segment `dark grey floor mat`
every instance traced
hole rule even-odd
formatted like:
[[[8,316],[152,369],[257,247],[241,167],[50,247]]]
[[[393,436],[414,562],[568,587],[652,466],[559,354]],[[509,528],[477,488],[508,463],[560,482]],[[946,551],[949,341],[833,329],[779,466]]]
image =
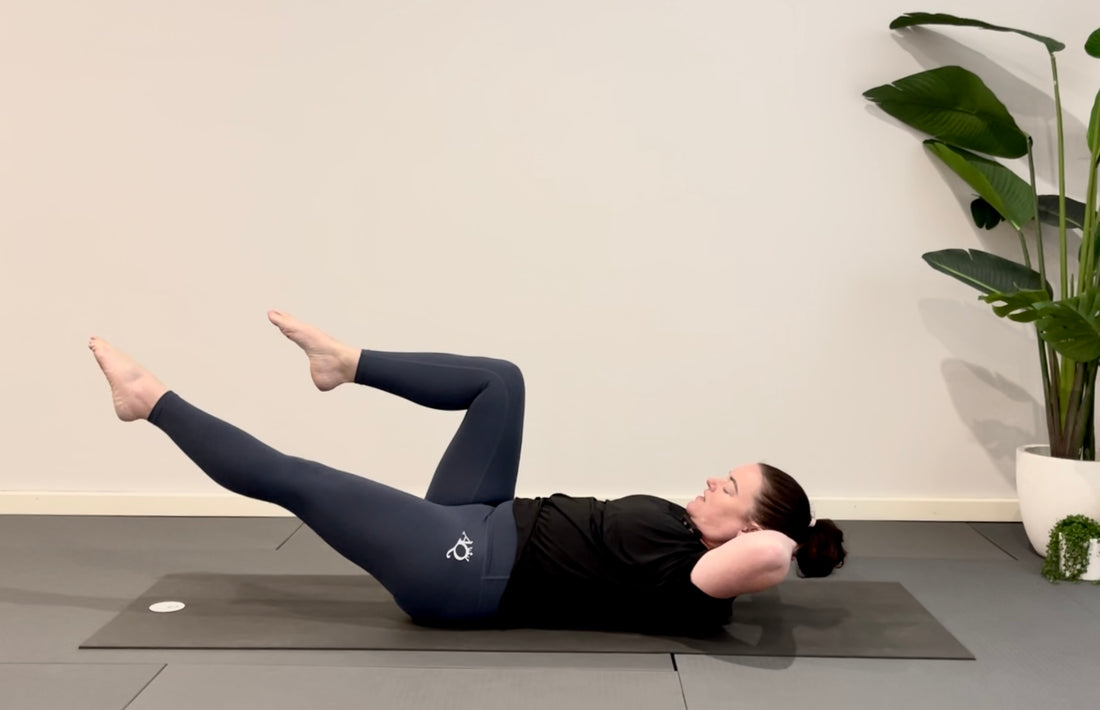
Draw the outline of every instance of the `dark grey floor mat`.
[[[532,629],[496,630],[443,630],[412,625],[376,580],[364,575],[263,575],[175,574],[164,577],[92,637],[80,648],[319,649],[657,653],[884,658],[973,659],[972,655],[903,586],[895,582],[789,582],[761,594],[741,597],[734,604],[734,623],[710,638],[688,638],[609,632]],[[166,613],[149,612],[150,604],[176,600],[187,605],[182,611]]]

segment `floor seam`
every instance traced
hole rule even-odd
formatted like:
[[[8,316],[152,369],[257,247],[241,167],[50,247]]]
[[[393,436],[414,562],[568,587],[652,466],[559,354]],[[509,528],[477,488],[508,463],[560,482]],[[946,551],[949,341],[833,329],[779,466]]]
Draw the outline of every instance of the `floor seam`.
[[[305,526],[304,521],[288,535],[286,539],[279,544],[275,549],[275,551],[279,551],[293,536]]]
[[[681,693],[681,697],[683,702],[684,710],[687,710],[688,706],[686,698],[686,694],[683,683],[683,679],[679,671],[677,662],[676,661],[675,653],[670,653],[673,669],[676,674]]]
[[[137,693],[132,699],[123,706],[122,710],[127,710],[140,695],[144,693],[151,683],[152,684],[167,667],[168,664],[163,664],[157,672]]]
[[[1011,558],[1016,561],[1021,560],[979,529],[975,527],[973,523],[966,523],[972,530],[992,544]]]

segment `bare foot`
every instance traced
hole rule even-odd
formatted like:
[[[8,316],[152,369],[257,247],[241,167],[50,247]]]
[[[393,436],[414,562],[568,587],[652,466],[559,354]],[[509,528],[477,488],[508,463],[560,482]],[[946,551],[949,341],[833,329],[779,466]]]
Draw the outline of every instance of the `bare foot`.
[[[319,390],[328,391],[342,384],[354,381],[360,351],[343,344],[316,328],[280,311],[272,310],[267,314],[270,321],[277,326],[284,335],[304,350],[308,357],[312,380]]]
[[[92,337],[89,342],[89,346],[109,383],[116,413],[122,421],[131,421],[147,418],[156,402],[168,389],[148,371],[124,353],[116,350],[107,342],[97,337]]]

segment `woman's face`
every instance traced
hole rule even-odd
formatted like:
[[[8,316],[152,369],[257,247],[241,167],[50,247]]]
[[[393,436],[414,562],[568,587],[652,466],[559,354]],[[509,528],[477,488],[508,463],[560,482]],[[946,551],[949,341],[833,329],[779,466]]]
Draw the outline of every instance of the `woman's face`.
[[[724,476],[707,479],[704,493],[688,503],[686,510],[694,525],[708,546],[716,546],[742,533],[760,528],[751,519],[756,498],[763,485],[763,474],[759,466],[754,463],[741,466],[732,470]]]

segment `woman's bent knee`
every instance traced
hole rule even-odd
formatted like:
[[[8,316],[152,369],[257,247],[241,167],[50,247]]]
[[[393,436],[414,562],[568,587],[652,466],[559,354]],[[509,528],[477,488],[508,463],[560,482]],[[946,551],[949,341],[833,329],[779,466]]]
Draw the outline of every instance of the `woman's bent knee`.
[[[517,394],[523,394],[525,387],[524,377],[520,367],[510,361],[499,359],[493,359],[493,372],[501,378],[510,392]]]

